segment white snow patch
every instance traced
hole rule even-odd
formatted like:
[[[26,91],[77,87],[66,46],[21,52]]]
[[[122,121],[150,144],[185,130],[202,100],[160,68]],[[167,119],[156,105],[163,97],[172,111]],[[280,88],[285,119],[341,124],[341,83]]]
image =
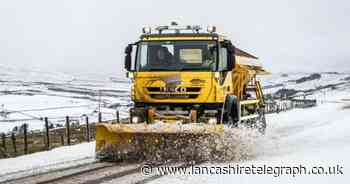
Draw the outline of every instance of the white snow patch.
[[[95,142],[88,143],[84,143],[76,145],[60,147],[49,151],[40,152],[28,155],[26,155],[14,158],[4,159],[0,159],[0,182],[6,180],[18,177],[36,174],[49,171],[55,169],[70,167],[81,164],[88,163],[95,161]]]

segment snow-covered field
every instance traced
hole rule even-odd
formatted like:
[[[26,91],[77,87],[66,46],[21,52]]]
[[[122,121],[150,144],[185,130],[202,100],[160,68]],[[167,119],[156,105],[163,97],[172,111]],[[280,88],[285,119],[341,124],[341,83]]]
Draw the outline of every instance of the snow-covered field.
[[[320,79],[316,79],[298,83],[298,82],[295,81],[301,78],[310,76],[312,73],[300,73],[282,74],[278,73],[270,75],[265,76],[261,76],[260,78],[264,87],[264,92],[265,94],[269,94],[274,93],[281,89],[291,89],[303,91],[313,90],[319,88],[325,87],[328,85],[336,85],[345,82],[349,81],[350,74],[348,73],[334,73],[331,72],[327,73],[317,73],[321,75]]]
[[[124,79],[118,79],[117,77],[79,76],[74,76],[66,74],[14,69],[0,66],[0,132],[6,132],[11,131],[15,126],[20,126],[24,123],[29,124],[29,129],[42,129],[44,124],[41,118],[48,117],[50,122],[54,124],[64,124],[64,116],[69,116],[73,119],[80,120],[84,114],[89,116],[91,121],[96,121],[98,112],[100,108],[104,120],[115,119],[116,113],[119,109],[121,117],[125,116],[127,111],[128,105],[131,103],[129,97],[129,82]]]

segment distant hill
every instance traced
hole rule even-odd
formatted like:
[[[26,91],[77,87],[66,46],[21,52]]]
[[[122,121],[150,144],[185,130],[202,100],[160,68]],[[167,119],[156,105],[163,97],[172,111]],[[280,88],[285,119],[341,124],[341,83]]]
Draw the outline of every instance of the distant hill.
[[[317,73],[313,73],[315,74],[311,74],[310,76],[303,77],[299,79],[298,79],[295,81],[297,84],[302,83],[308,81],[319,79],[321,78],[321,74]]]

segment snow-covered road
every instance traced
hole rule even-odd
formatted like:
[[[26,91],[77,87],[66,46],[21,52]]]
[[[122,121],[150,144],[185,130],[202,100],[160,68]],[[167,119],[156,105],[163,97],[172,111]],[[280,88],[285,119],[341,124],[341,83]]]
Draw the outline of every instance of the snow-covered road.
[[[33,175],[54,170],[70,167],[93,162],[95,161],[95,142],[89,143],[83,143],[78,145],[70,146],[66,146],[54,149],[49,151],[41,152],[36,153],[19,157],[6,159],[0,159],[0,183],[5,180],[26,176]]]
[[[255,157],[249,160],[238,162],[237,161],[225,163],[209,163],[202,165],[208,168],[215,166],[221,167],[236,166],[245,166],[249,167],[253,165],[257,167],[262,167],[265,165],[273,168],[281,166],[290,167],[297,167],[302,166],[306,168],[308,172],[313,166],[326,168],[335,166],[339,168],[340,172],[336,175],[295,175],[295,176],[284,174],[276,177],[275,173],[269,175],[265,174],[260,175],[246,174],[223,174],[184,175],[165,176],[152,183],[234,183],[314,183],[348,183],[350,178],[349,172],[350,160],[349,156],[350,152],[350,108],[343,108],[347,105],[344,99],[350,99],[350,91],[348,90],[330,92],[328,98],[329,99],[340,103],[325,103],[313,108],[307,109],[295,109],[284,113],[268,115],[267,119],[269,126],[265,137],[257,141],[259,143],[255,147]]]

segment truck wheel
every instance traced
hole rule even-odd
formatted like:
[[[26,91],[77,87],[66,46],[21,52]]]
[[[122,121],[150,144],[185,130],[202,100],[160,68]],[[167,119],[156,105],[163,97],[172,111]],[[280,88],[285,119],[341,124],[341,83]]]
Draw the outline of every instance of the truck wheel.
[[[225,102],[223,118],[223,123],[226,124],[233,125],[231,126],[237,127],[238,125],[238,113],[239,113],[237,105],[237,100],[236,96],[230,95],[229,94],[226,98]]]

